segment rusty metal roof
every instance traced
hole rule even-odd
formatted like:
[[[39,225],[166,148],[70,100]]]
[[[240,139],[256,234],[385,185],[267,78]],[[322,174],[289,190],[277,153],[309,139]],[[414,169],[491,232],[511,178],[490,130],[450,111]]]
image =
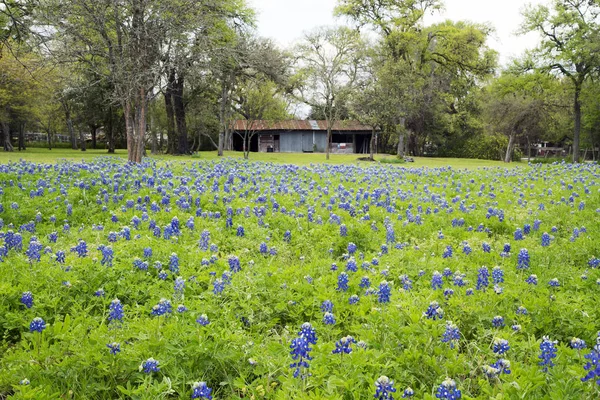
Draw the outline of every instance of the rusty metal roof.
[[[325,120],[313,121],[315,120],[295,120],[273,121],[257,120],[253,121],[243,120],[236,120],[232,122],[232,129],[236,131],[243,131],[247,129],[253,131],[311,131],[318,130],[325,131],[327,127]],[[345,120],[347,121],[336,121],[333,126],[332,130],[340,132],[341,131],[367,131],[371,133],[372,129],[370,126],[362,124],[356,121]]]

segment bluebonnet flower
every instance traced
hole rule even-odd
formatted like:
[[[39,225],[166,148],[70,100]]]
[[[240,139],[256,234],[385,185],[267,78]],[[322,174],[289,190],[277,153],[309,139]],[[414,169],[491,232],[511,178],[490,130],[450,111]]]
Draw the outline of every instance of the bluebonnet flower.
[[[442,273],[443,277],[448,278],[452,276],[453,274],[450,268],[448,268],[448,267],[444,269]]]
[[[108,246],[101,245],[98,249],[101,251],[102,255],[101,265],[105,265],[111,268],[113,264],[114,254],[112,247]]]
[[[532,274],[527,278],[526,277],[526,281],[528,284],[537,285],[538,281],[537,276],[538,275]]]
[[[433,274],[431,284],[432,290],[441,289],[443,285],[443,278],[441,274],[437,271],[436,270]]]
[[[335,290],[342,291],[347,291],[348,289],[348,283],[349,279],[347,273],[345,272],[341,272],[338,276],[338,280],[337,289]]]
[[[482,248],[484,252],[489,253],[491,252],[491,247],[488,243],[484,242],[482,244]]]
[[[206,314],[201,314],[196,320],[197,323],[202,326],[206,326],[210,324],[210,322]]]
[[[467,255],[469,255],[472,251],[472,249],[468,243],[465,243],[463,247],[463,253]]]
[[[477,291],[488,287],[489,283],[489,271],[487,267],[483,266],[478,271],[478,275],[476,287]]]
[[[46,328],[46,324],[44,320],[39,317],[35,317],[30,324],[30,332],[40,332],[40,333]]]
[[[113,342],[106,345],[109,349],[111,355],[116,355],[121,351],[120,346],[120,344],[116,342]]]
[[[499,266],[497,266],[493,268],[492,273],[493,284],[503,283],[504,281],[504,273],[501,267]]]
[[[223,292],[225,284],[225,283],[222,279],[218,278],[213,282],[213,292],[216,296],[217,295]]]
[[[109,312],[108,321],[111,322],[122,322],[122,321],[124,314],[123,310],[123,306],[120,301],[120,300],[115,298],[110,304],[109,307]]]
[[[449,400],[456,400],[460,399],[462,395],[460,390],[457,387],[455,381],[447,377],[440,385],[436,393],[436,398],[440,399]]]
[[[541,245],[544,247],[546,247],[550,245],[550,241],[551,239],[550,235],[546,232],[545,231],[542,235],[541,240]]]
[[[295,369],[293,373],[294,378],[298,378],[299,376],[303,379],[311,374],[306,373],[301,375],[301,368],[309,368],[309,363],[307,362],[313,359],[310,355],[311,348],[309,339],[305,336],[301,335],[293,340],[290,346],[291,349],[290,354],[294,362],[290,364],[290,367]]]
[[[56,259],[57,262],[63,264],[65,263],[66,255],[64,251],[60,250],[58,251],[57,251],[55,255]]]
[[[358,268],[355,260],[352,256],[347,262],[346,265],[346,271],[355,272],[356,272]]]
[[[158,367],[159,361],[156,360],[152,358],[150,358],[140,364],[139,370],[144,372],[145,373],[150,374],[154,372],[159,372],[160,368]]]
[[[511,329],[516,332],[520,332],[521,330],[521,325],[517,324],[515,324],[511,326]]]
[[[448,245],[445,250],[442,256],[444,258],[451,258],[453,255],[453,251],[452,246]]]
[[[504,359],[498,359],[497,362],[491,365],[487,365],[483,367],[484,373],[491,379],[498,378],[500,374],[510,374],[511,370],[510,369],[511,365],[509,361]]]
[[[164,270],[161,270],[158,274],[158,278],[162,280],[166,280],[168,277],[168,272]]]
[[[341,224],[339,230],[339,235],[342,237],[346,237],[347,235],[347,228],[345,224]]]
[[[332,312],[333,310],[334,305],[333,304],[330,300],[324,300],[320,308],[322,312]]]
[[[88,252],[87,248],[87,244],[84,240],[80,239],[77,245],[71,249],[72,252],[76,252],[80,258],[86,257]]]
[[[378,295],[378,299],[379,303],[390,303],[391,288],[388,282],[386,281],[382,281],[379,286]]]
[[[234,255],[232,255],[228,257],[228,261],[229,267],[231,272],[235,273],[241,271],[241,266],[240,261],[238,257]]]
[[[179,313],[183,313],[187,311],[188,310],[186,306],[182,304],[179,304],[176,309],[177,312]]]
[[[505,326],[504,322],[504,318],[501,316],[495,316],[492,320],[492,325],[497,328],[501,328]]]
[[[509,243],[505,243],[503,247],[503,252],[507,253],[507,254],[511,252],[511,245]]]
[[[360,299],[358,295],[352,295],[349,299],[349,304],[352,305],[356,304],[358,303]]]
[[[404,274],[399,277],[399,279],[403,286],[403,290],[408,291],[412,289],[412,280],[405,274]]]
[[[332,325],[336,323],[335,316],[330,312],[326,312],[323,317],[323,323],[325,323],[327,325]]]
[[[152,311],[152,315],[159,316],[161,316],[172,312],[172,306],[169,300],[162,298],[157,305],[153,306]]]
[[[531,230],[531,225],[529,224],[524,224],[523,231],[525,234],[529,234]]]
[[[102,288],[97,289],[94,293],[94,296],[99,297],[104,297],[105,293],[104,289]]]
[[[426,318],[435,320],[438,319],[442,319],[444,315],[443,309],[440,307],[438,302],[436,301],[432,301],[429,306],[428,308],[423,314]]]
[[[505,354],[510,348],[509,343],[507,340],[499,338],[495,338],[493,345],[493,350],[495,354],[501,355]]]
[[[332,354],[350,354],[352,351],[352,347],[350,346],[354,343],[358,343],[357,342],[352,336],[347,336],[342,338],[335,343],[336,347],[332,352]]]
[[[523,233],[521,229],[522,228],[517,228],[515,232],[514,233],[514,240],[523,240],[524,238]]]
[[[48,235],[49,242],[50,241],[52,243],[56,243],[58,238],[58,234],[57,232],[53,232]]]
[[[386,242],[389,243],[394,243],[396,239],[395,238],[395,233],[392,225],[388,224],[387,226],[386,224]]]
[[[298,334],[299,336],[303,336],[307,338],[308,342],[315,345],[318,339],[316,334],[316,330],[314,329],[310,323],[306,322],[301,327],[301,329]]]
[[[556,278],[554,278],[549,281],[549,286],[554,287],[559,287],[560,285],[560,283],[558,279]]]
[[[464,282],[465,275],[457,271],[454,275],[453,282],[454,285],[460,287],[462,287],[466,285],[465,280]]]
[[[29,291],[25,291],[27,292],[23,292],[20,300],[22,304],[26,306],[27,308],[31,308],[33,305],[33,296],[31,292]]]
[[[107,238],[108,242],[112,243],[117,242],[118,237],[116,232],[112,231],[110,233],[109,231]]]
[[[355,253],[357,249],[357,247],[354,243],[350,242],[347,246],[348,253],[351,255]]]
[[[275,247],[271,247],[269,250],[269,254],[272,256],[273,256],[277,255],[277,251]]]
[[[197,382],[193,383],[192,388],[193,389],[191,398],[194,399],[204,399],[211,400],[213,399],[212,395],[211,397],[212,389],[207,386],[206,382]]]
[[[176,292],[183,293],[185,286],[185,280],[181,277],[177,277],[174,284],[174,291]]]
[[[169,259],[169,271],[170,269],[173,273],[178,274],[179,272],[179,259],[176,253],[172,253]]]
[[[374,396],[376,400],[393,400],[393,394],[396,390],[393,385],[394,381],[390,380],[387,376],[380,376],[375,383],[376,388],[376,392]]]
[[[543,367],[543,372],[548,372],[548,368],[554,366],[552,359],[556,357],[557,348],[556,347],[556,341],[551,341],[548,336],[544,336],[542,341],[540,344],[541,355],[538,358],[542,360],[538,364]]]
[[[460,333],[459,328],[455,324],[450,321],[446,321],[446,328],[441,341],[445,343],[449,343],[451,349],[454,349],[456,341],[460,340]]]
[[[38,241],[37,240],[34,240],[30,241],[29,246],[25,253],[28,257],[30,262],[37,261],[38,263],[41,259],[41,250],[43,249],[43,245]]]
[[[586,382],[590,380],[595,379],[596,384],[600,385],[600,331],[598,334],[597,343],[592,349],[590,353],[583,357],[588,360],[584,368],[588,372],[585,377],[581,378],[581,382]]]
[[[237,227],[236,236],[240,237],[244,237],[245,235],[245,231],[243,227],[243,226],[240,225]]]
[[[409,387],[405,389],[403,393],[402,398],[412,398],[410,397],[414,396],[414,390],[411,388]]]
[[[263,242],[259,245],[259,252],[262,254],[266,254],[268,251],[267,243]]]
[[[570,342],[570,346],[574,349],[580,350],[586,348],[586,343],[584,340],[574,337],[573,337]]]
[[[517,310],[516,309],[516,314],[519,315],[526,315],[528,314],[528,310],[524,307],[523,306],[519,306]]]
[[[304,279],[308,282],[307,283],[311,284],[313,283],[313,279],[310,275],[306,275],[305,277],[304,275]]]
[[[517,269],[528,269],[530,265],[530,258],[529,253],[527,249],[523,248],[524,249],[521,249],[518,255],[518,258]]]
[[[152,248],[148,247],[147,247],[143,249],[143,254],[144,258],[151,258],[153,253]]]
[[[358,286],[365,289],[370,287],[371,283],[369,277],[365,276],[363,277],[362,277],[360,282]]]

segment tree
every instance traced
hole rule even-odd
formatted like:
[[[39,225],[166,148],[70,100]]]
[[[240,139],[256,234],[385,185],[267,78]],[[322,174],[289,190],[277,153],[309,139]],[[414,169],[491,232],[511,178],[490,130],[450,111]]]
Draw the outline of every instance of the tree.
[[[327,133],[326,159],[329,159],[332,128],[335,122],[339,120],[341,107],[337,107],[337,102],[342,102],[351,92],[358,77],[362,54],[362,41],[358,32],[346,27],[338,28],[320,28],[310,33],[305,35],[303,42],[297,47],[296,52],[300,67],[296,70],[297,77],[302,83],[295,91],[297,98],[312,107],[322,108],[325,117]]]
[[[129,161],[140,162],[144,151],[147,125],[148,102],[156,95],[155,89],[159,83],[162,75],[160,63],[164,55],[164,47],[170,37],[176,36],[180,33],[192,37],[201,35],[214,16],[214,10],[219,10],[224,2],[188,0],[41,0],[38,17],[43,24],[51,26],[51,37],[47,43],[47,49],[64,61],[76,61],[96,73],[105,75],[113,89],[113,97],[123,108]],[[242,1],[237,0],[232,3],[236,6],[243,5]]]
[[[531,55],[538,69],[563,75],[569,79],[573,86],[573,112],[574,120],[573,143],[573,162],[579,162],[580,156],[580,140],[582,113],[581,94],[585,82],[600,65],[600,27],[597,20],[600,15],[600,5],[597,1],[583,0],[552,0],[552,9],[545,5],[540,5],[536,7],[528,7],[523,13],[525,20],[521,28],[522,33],[537,32],[542,38],[540,45],[532,51]]]
[[[415,155],[422,153],[426,144],[434,139],[438,141],[448,132],[454,118],[464,113],[465,100],[479,82],[491,74],[496,66],[496,53],[485,45],[491,30],[486,26],[464,22],[446,22],[428,27],[424,26],[423,16],[441,9],[443,4],[440,0],[339,0],[335,13],[349,17],[360,27],[367,25],[382,35],[374,72],[378,77],[388,104],[394,104],[395,110],[387,124],[395,127],[398,138],[397,152],[402,155],[406,135],[408,139],[406,146]]]
[[[243,130],[236,131],[243,141],[243,152],[245,160],[249,158],[251,140],[258,131],[260,121],[277,121],[287,119],[289,116],[286,103],[280,96],[281,87],[269,80],[257,78],[248,80],[242,85],[238,89],[236,96],[236,111],[245,121]]]
[[[271,40],[254,36],[249,33],[238,32],[236,36],[224,44],[219,54],[215,54],[210,63],[211,72],[213,76],[219,83],[218,97],[219,101],[219,114],[220,127],[218,139],[218,155],[222,156],[224,150],[232,150],[232,137],[231,122],[235,112],[235,102],[236,92],[240,84],[249,80],[259,78],[266,78],[281,86],[285,86],[288,78],[289,61],[285,54],[278,49]]]

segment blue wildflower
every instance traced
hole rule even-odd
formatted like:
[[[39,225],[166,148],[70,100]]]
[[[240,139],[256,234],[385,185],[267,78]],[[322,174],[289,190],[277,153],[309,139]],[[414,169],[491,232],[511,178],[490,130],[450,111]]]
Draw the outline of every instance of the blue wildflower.
[[[492,320],[492,325],[497,328],[501,328],[505,326],[504,322],[504,318],[501,316],[495,316]]]
[[[445,343],[449,343],[451,349],[455,348],[455,342],[459,340],[460,338],[460,333],[459,328],[455,324],[450,321],[446,321],[446,327],[445,331],[442,336],[442,340],[441,341]]]
[[[113,342],[106,345],[109,349],[111,355],[116,355],[121,351],[120,346],[120,344],[116,342]]]
[[[204,399],[211,400],[213,399],[212,395],[211,397],[212,389],[207,386],[206,382],[197,382],[193,383],[192,388],[193,389],[191,398],[194,399]]]
[[[325,323],[327,325],[334,325],[336,321],[335,318],[335,316],[330,312],[326,312],[323,317],[323,323]]]
[[[30,332],[40,332],[40,333],[46,328],[46,324],[44,320],[39,317],[35,317],[30,324]]]
[[[457,387],[455,381],[447,377],[440,385],[436,393],[436,398],[440,399],[449,400],[456,400],[460,399],[462,395],[460,390]]]
[[[348,289],[348,283],[349,279],[347,273],[345,272],[341,272],[338,276],[338,280],[337,289],[335,290],[342,291],[347,291]]]
[[[376,400],[393,400],[393,395],[391,394],[397,392],[393,385],[394,381],[390,380],[387,376],[380,376],[375,383],[376,388],[376,392],[374,396]]]
[[[441,289],[443,285],[443,278],[441,274],[437,271],[436,270],[433,274],[431,284],[432,290]]]
[[[322,312],[332,312],[333,310],[334,305],[333,304],[330,300],[324,300],[320,308]]]
[[[26,306],[27,308],[31,308],[33,305],[33,296],[31,292],[29,291],[25,291],[27,292],[23,292],[23,293],[20,300],[22,304]]]
[[[542,360],[538,364],[543,367],[543,372],[548,372],[548,368],[554,366],[552,359],[556,357],[557,348],[556,347],[556,341],[551,341],[548,336],[544,336],[542,341],[540,344],[541,355],[538,358]]]
[[[159,372],[160,368],[158,367],[159,361],[156,360],[152,358],[150,358],[140,364],[139,370],[144,372],[145,373],[150,374],[154,372]]]
[[[438,302],[436,301],[432,301],[429,306],[428,308],[423,314],[426,318],[435,320],[438,319],[442,319],[444,315],[443,309],[440,307]]]
[[[119,299],[115,299],[110,303],[109,308],[109,312],[108,321],[110,322],[114,322],[116,321],[121,322],[124,316],[123,307]]]
[[[386,281],[382,281],[379,286],[379,289],[377,293],[378,295],[378,299],[379,303],[390,303],[391,288],[388,282]]]
[[[528,269],[530,265],[530,257],[527,249],[523,248],[524,249],[521,249],[518,255],[518,258],[517,269]]]
[[[202,326],[206,326],[210,324],[210,322],[206,314],[201,314],[196,320],[197,323]]]
[[[335,343],[336,347],[332,352],[332,354],[350,354],[352,351],[352,347],[350,346],[354,343],[358,343],[357,342],[352,336],[347,336],[342,338]]]
[[[495,338],[493,345],[493,350],[495,354],[501,355],[505,354],[510,348],[509,343],[507,340],[499,338]]]
[[[489,271],[487,267],[483,266],[478,271],[478,275],[476,287],[477,291],[488,287],[489,283]]]

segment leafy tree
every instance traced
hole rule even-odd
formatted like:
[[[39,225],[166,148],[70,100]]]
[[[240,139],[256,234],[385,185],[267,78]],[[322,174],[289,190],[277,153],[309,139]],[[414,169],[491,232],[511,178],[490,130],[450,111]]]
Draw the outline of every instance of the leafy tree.
[[[249,158],[251,140],[257,134],[260,121],[277,121],[288,119],[287,104],[281,96],[281,87],[269,80],[257,78],[248,80],[238,88],[236,96],[236,111],[245,121],[243,130],[236,131],[241,138],[243,143],[243,152],[245,160]]]
[[[296,77],[301,83],[295,90],[296,97],[310,106],[322,109],[325,115],[327,134],[326,159],[329,159],[332,128],[335,122],[340,119],[339,111],[343,108],[337,106],[337,102],[342,102],[352,91],[358,75],[362,54],[362,41],[358,32],[346,27],[338,28],[321,28],[305,35],[304,40],[298,46],[296,50],[299,67],[296,72]]]
[[[527,8],[524,12],[525,20],[521,27],[522,32],[536,32],[541,35],[542,39],[538,47],[530,54],[536,67],[541,70],[556,73],[567,77],[573,85],[573,115],[574,119],[573,142],[573,161],[578,162],[580,158],[580,142],[582,111],[581,94],[585,83],[600,65],[600,27],[597,20],[600,15],[600,5],[597,1],[585,0],[553,0],[550,7],[543,5]]]

